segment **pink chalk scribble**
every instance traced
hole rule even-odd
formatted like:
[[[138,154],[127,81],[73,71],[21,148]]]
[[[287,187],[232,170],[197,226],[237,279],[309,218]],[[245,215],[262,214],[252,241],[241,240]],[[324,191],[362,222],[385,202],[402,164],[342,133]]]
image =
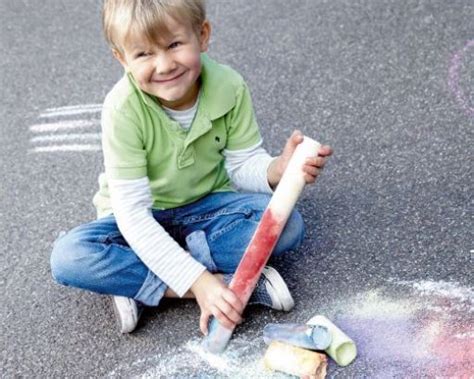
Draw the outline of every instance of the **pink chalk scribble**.
[[[335,320],[336,324],[354,340],[359,353],[354,364],[366,364],[374,373],[371,377],[382,378],[392,377],[403,378],[474,378],[474,332],[472,327],[474,319],[474,292],[472,288],[462,286],[453,282],[436,281],[402,282],[393,279],[390,293],[390,286],[378,288],[339,300]]]
[[[458,50],[452,57],[450,67],[449,66],[448,84],[451,91],[455,97],[458,103],[461,107],[469,116],[474,117],[474,106],[470,104],[468,99],[460,83],[460,73],[463,60],[468,50],[474,47],[474,40],[469,40],[462,49]]]

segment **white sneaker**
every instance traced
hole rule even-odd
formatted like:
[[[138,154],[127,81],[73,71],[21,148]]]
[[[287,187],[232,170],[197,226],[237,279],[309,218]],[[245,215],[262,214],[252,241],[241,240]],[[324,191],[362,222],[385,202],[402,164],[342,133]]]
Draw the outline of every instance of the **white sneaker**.
[[[267,265],[263,270],[262,275],[252,296],[260,297],[263,293],[262,283],[267,291],[265,291],[271,299],[271,305],[268,304],[272,309],[284,311],[290,311],[295,305],[291,294],[285,282],[277,270]]]
[[[114,311],[121,334],[130,333],[136,328],[137,324],[142,312],[142,307],[137,305],[136,301],[130,298],[119,296],[112,296],[112,299]]]
[[[262,272],[262,274],[249,300],[248,304],[258,304],[266,306],[276,310],[285,311],[290,311],[294,306],[294,301],[288,288],[285,282],[279,273],[273,268],[269,266],[265,266]],[[224,274],[224,281],[229,284],[234,274]]]

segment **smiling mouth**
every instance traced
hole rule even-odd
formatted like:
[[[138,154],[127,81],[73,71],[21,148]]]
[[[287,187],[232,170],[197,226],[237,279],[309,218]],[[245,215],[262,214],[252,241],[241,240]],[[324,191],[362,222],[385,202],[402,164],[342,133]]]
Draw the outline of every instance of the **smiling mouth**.
[[[169,79],[161,80],[153,80],[153,82],[161,84],[164,84],[172,82],[178,79],[184,75],[185,73],[184,71],[176,76]]]

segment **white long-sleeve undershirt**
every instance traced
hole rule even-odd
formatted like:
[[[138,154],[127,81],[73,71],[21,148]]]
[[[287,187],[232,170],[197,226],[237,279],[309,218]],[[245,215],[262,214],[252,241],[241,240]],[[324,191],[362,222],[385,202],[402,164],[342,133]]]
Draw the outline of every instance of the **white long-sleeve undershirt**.
[[[262,139],[260,142],[250,148],[234,151],[226,150],[222,151],[225,158],[225,168],[235,188],[241,191],[265,193],[273,193],[268,181],[267,174],[268,167],[274,158],[270,156],[262,146]]]
[[[152,216],[152,197],[149,181],[147,177],[137,179],[127,180],[108,179],[110,191],[112,207],[120,231],[134,251],[147,267],[172,289],[181,298],[206,268],[198,262],[176,242]],[[273,158],[261,147],[262,141],[247,149],[235,151],[224,150],[225,162],[225,167],[234,186],[240,191],[271,193],[272,190],[267,181],[267,169]]]

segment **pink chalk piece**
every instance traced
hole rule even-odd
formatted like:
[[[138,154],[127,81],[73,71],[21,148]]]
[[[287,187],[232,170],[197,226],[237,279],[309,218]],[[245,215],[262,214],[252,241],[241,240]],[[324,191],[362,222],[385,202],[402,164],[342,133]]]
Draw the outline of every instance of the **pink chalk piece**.
[[[451,91],[454,95],[458,103],[466,112],[469,116],[474,117],[474,105],[469,104],[469,101],[460,83],[460,71],[462,64],[464,58],[469,49],[474,48],[474,40],[469,40],[464,46],[463,48],[458,51],[453,55],[449,69],[448,80],[448,84]]]
[[[320,144],[305,136],[303,142],[298,145],[269,203],[245,252],[229,286],[244,304],[247,303],[274,248],[296,203],[296,202],[304,187],[305,183],[303,168],[306,158],[317,156]],[[203,348],[213,353],[223,353],[232,335],[232,331],[220,325],[214,318],[209,329],[209,335],[203,340]]]

